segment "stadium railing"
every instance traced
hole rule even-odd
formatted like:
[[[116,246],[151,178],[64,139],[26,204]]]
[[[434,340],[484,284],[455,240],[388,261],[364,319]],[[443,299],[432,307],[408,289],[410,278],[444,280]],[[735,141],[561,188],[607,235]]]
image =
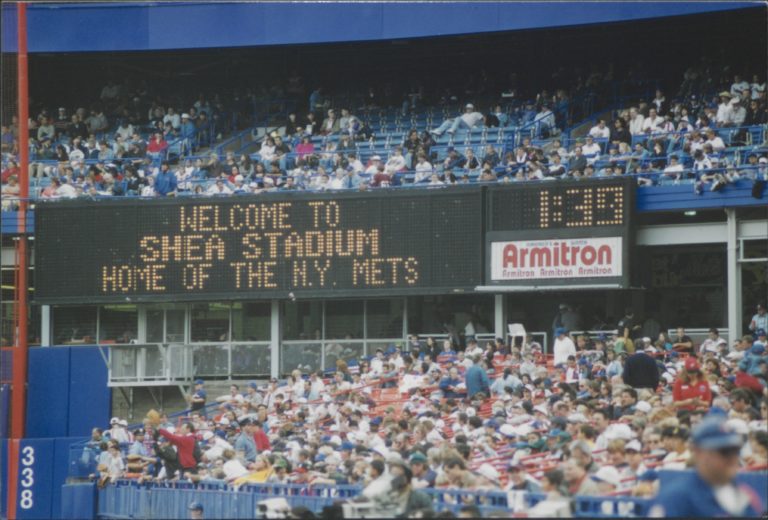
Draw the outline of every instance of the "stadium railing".
[[[98,515],[103,518],[182,518],[186,516],[188,504],[193,501],[201,503],[207,516],[213,518],[240,518],[251,517],[256,514],[258,502],[273,498],[285,498],[292,507],[303,506],[318,514],[324,507],[356,497],[361,493],[362,488],[358,486],[310,486],[301,484],[262,484],[246,485],[236,488],[220,483],[191,484],[187,483],[140,483],[122,480],[98,490]],[[516,492],[430,488],[421,490],[432,498],[434,509],[438,511],[449,510],[457,514],[464,505],[475,505],[485,514],[500,512],[524,514],[527,509],[546,499],[545,494]],[[573,499],[574,515],[578,517],[641,517],[646,515],[650,501],[644,498],[632,497],[590,497],[580,496]]]

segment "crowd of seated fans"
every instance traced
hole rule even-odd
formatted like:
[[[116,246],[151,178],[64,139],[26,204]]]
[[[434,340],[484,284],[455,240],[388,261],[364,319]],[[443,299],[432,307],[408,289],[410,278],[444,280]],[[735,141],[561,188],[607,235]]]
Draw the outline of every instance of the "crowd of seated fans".
[[[100,99],[87,108],[80,106],[75,108],[59,107],[54,115],[46,107],[39,107],[35,115],[29,119],[29,179],[49,178],[71,183],[74,190],[76,178],[87,178],[86,165],[94,167],[93,171],[105,173],[110,166],[119,170],[119,177],[124,176],[124,169],[141,163],[146,159],[157,162],[170,156],[187,155],[202,147],[209,146],[251,119],[253,107],[236,99],[225,101],[217,94],[210,98],[201,93],[196,99],[153,97],[145,87],[120,85],[110,81],[102,90]],[[19,168],[18,163],[19,129],[17,116],[13,116],[10,122],[3,121],[1,136],[3,200],[18,197]],[[14,205],[9,202],[3,202],[4,210]],[[62,197],[70,196],[65,188]]]
[[[174,481],[239,486],[266,483],[360,486],[362,497],[407,515],[416,513],[404,505],[403,493],[417,493],[421,489],[505,490],[544,494],[549,501],[567,501],[571,496],[654,496],[659,490],[658,470],[682,470],[692,467],[697,428],[704,420],[714,418],[742,436],[738,456],[731,461],[744,471],[768,468],[768,366],[765,305],[760,303],[749,325],[750,333],[727,343],[713,327],[704,341],[697,343],[681,328],[672,336],[645,337],[630,308],[611,334],[572,336],[564,327],[557,327],[551,356],[544,356],[542,346],[529,336],[480,344],[470,335],[460,344],[411,336],[405,344],[377,350],[372,357],[339,359],[333,371],[306,374],[297,369],[285,380],[271,379],[266,385],[250,382],[244,390],[233,384],[224,396],[209,397],[203,380],[196,380],[185,415],[173,419],[152,409],[137,429],[130,430],[124,420],[113,418],[108,429],[96,429],[82,456],[83,463],[97,469],[92,476],[104,485],[125,478],[141,481]],[[420,495],[419,507],[431,508],[431,501]]]
[[[166,159],[169,142],[179,142],[182,149],[209,126],[207,112],[216,114],[221,102],[209,103],[203,95],[184,114],[154,103],[143,118],[148,134],[142,134],[130,107],[119,106],[120,117],[106,142],[107,119],[98,107],[87,114],[82,108],[70,116],[63,108],[55,119],[43,111],[33,123],[34,157],[49,160],[31,164],[30,175],[52,179],[38,191],[41,198],[72,198],[80,196],[114,196],[223,195],[295,190],[357,190],[408,185],[438,186],[479,182],[502,183],[569,178],[611,177],[632,174],[640,185],[690,182],[698,194],[705,189],[718,190],[739,179],[764,180],[768,174],[768,155],[765,126],[768,122],[765,87],[756,76],[749,83],[737,75],[716,97],[700,96],[684,83],[674,100],[658,89],[654,98],[614,112],[614,120],[599,119],[581,138],[562,138],[562,124],[554,113],[568,104],[568,95],[562,90],[553,95],[541,91],[535,102],[491,104],[483,112],[468,102],[461,113],[447,113],[446,120],[417,121],[413,128],[379,150],[373,147],[374,132],[368,119],[345,107],[334,108],[319,88],[311,93],[306,117],[291,112],[280,129],[266,134],[257,144],[257,153],[219,156],[215,153],[173,162]],[[18,197],[18,164],[10,159],[3,172],[3,199]],[[518,129],[516,141],[487,139],[487,134],[507,128]],[[12,141],[8,127],[3,129],[3,142]],[[470,139],[473,132],[483,136],[480,141]]]

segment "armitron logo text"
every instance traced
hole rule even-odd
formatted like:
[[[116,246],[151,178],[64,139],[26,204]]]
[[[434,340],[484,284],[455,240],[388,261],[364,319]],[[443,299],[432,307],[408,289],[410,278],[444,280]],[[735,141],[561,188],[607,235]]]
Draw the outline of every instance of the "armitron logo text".
[[[552,267],[580,265],[587,266],[598,265],[607,265],[612,263],[612,249],[607,245],[603,245],[596,248],[590,245],[582,246],[570,246],[565,242],[558,242],[551,246],[529,247],[518,247],[513,243],[507,244],[503,250],[503,268]]]

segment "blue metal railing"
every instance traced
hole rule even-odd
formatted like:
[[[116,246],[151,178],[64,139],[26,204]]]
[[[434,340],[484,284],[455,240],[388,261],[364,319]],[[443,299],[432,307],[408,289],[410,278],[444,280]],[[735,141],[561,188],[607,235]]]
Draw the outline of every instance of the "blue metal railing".
[[[141,484],[131,481],[119,481],[100,490],[98,496],[98,517],[120,519],[181,518],[186,516],[188,504],[193,501],[201,503],[207,517],[228,519],[254,517],[259,501],[279,497],[285,498],[291,507],[302,506],[316,513],[320,513],[324,507],[359,496],[362,490],[360,486],[310,486],[294,484],[263,484],[247,485],[236,488],[217,482],[205,483],[196,485],[188,483],[163,483]],[[499,512],[510,513],[514,508],[527,510],[546,498],[544,494],[522,493],[522,500],[513,504],[508,503],[509,495],[503,491],[490,491],[455,489],[430,489],[421,490],[431,497],[435,511],[451,511],[457,514],[464,505],[476,505],[484,515]],[[650,503],[648,499],[624,496],[588,497],[580,496],[573,499],[574,515],[578,517],[641,517],[647,515]]]

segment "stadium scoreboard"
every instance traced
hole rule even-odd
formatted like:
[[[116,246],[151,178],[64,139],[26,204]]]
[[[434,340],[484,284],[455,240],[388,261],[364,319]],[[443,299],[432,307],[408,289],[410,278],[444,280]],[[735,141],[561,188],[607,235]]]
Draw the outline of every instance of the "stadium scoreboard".
[[[482,281],[482,192],[478,186],[459,190],[409,190],[366,193],[317,194],[285,193],[271,195],[192,198],[54,201],[36,205],[36,302],[47,303],[161,301],[208,299],[249,299],[348,295],[405,294],[473,288]]]
[[[552,181],[510,186],[500,186],[488,192],[486,247],[486,284],[493,285],[556,286],[609,284],[618,287],[628,287],[630,270],[631,221],[634,205],[634,180],[630,178],[559,181]]]

